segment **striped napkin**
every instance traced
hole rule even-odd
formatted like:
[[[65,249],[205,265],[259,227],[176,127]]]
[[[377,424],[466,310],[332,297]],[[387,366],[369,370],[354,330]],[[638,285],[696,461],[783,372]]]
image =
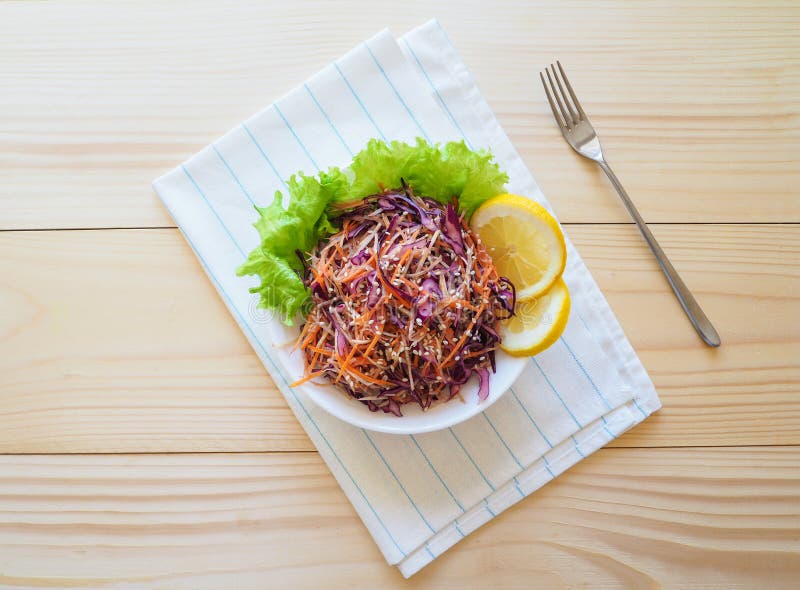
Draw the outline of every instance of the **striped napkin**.
[[[410,576],[491,519],[648,416],[661,406],[654,387],[604,298],[570,241],[565,276],[574,301],[566,332],[554,346],[532,359],[511,390],[483,413],[463,424],[439,432],[413,436],[384,435],[348,426],[319,409],[303,393],[289,388],[281,358],[282,328],[278,321],[255,314],[255,297],[247,291],[258,279],[236,277],[234,272],[259,239],[252,226],[255,216],[252,204],[268,205],[276,189],[285,191],[285,179],[300,169],[310,174],[332,165],[346,166],[371,137],[412,141],[419,135],[433,142],[463,139],[471,148],[489,148],[510,177],[508,191],[528,196],[548,206],[535,181],[509,141],[439,24],[434,20],[396,40],[385,30],[362,44],[153,184],[156,190],[191,245],[209,277],[390,564],[397,565],[404,576]]]

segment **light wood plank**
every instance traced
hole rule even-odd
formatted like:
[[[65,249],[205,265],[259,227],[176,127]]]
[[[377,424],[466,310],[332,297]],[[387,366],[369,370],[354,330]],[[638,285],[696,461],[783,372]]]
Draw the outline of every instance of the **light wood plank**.
[[[49,587],[114,588],[132,584],[171,589],[238,588],[515,588],[526,587],[549,588],[794,588],[800,572],[800,471],[800,449],[794,448],[687,449],[603,449],[473,534],[407,582],[386,563],[317,453],[209,455],[0,456],[0,584],[4,587]]]
[[[0,233],[0,442],[0,453],[310,450],[310,443],[273,385],[177,230],[107,230]],[[639,446],[759,444],[800,444],[800,326],[800,226],[657,226],[654,231],[720,331],[724,344],[718,351],[705,349],[690,327],[646,247],[632,226],[573,226],[568,228],[655,382],[666,408],[613,444]]]
[[[398,10],[395,3],[362,0],[332,3],[315,0],[288,3],[232,2],[163,3],[152,1],[121,5],[98,2],[5,2],[0,5],[0,221],[1,228],[114,227],[173,225],[150,188],[151,181],[388,23],[399,34],[438,14],[513,141],[565,221],[625,221],[628,217],[597,167],[574,156],[556,131],[535,72],[555,58],[562,59],[602,136],[609,158],[649,221],[800,221],[800,164],[800,6],[793,1],[749,2],[555,2],[532,4],[512,0],[478,3],[415,3],[412,10]]]

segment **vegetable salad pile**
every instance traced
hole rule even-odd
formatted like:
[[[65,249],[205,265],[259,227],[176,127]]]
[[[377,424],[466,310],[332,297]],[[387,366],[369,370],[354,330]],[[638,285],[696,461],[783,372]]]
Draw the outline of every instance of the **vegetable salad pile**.
[[[259,306],[278,312],[290,327],[302,315],[299,345],[306,357],[306,376],[294,385],[322,376],[374,410],[401,415],[400,405],[415,402],[425,410],[435,402],[451,399],[474,373],[480,378],[479,397],[485,400],[489,391],[489,372],[495,368],[494,352],[499,343],[496,322],[513,314],[515,295],[511,282],[498,276],[487,251],[466,224],[474,211],[485,201],[503,191],[508,180],[488,152],[470,150],[462,141],[433,146],[420,138],[414,145],[371,139],[347,169],[331,168],[315,176],[293,175],[287,183],[289,194],[286,208],[280,191],[268,207],[256,207],[261,218],[254,224],[262,240],[236,274],[259,276],[260,284],[250,290],[260,295]]]
[[[425,410],[435,402],[451,400],[474,373],[480,378],[479,399],[485,399],[489,392],[489,371],[494,369],[495,351],[500,339],[493,325],[514,313],[514,288],[508,280],[499,277],[488,253],[457,212],[453,202],[445,206],[435,200],[414,195],[409,186],[369,196],[341,217],[342,230],[313,250],[303,280],[311,293],[313,305],[300,336],[299,345],[306,357],[306,376],[300,383],[321,376],[375,411],[380,410],[401,416],[401,405],[413,402]]]
[[[451,142],[442,146],[430,144],[419,138],[415,146],[395,141],[390,143],[372,139],[345,170],[333,167],[314,176],[294,175],[288,181],[288,206],[284,209],[282,192],[277,191],[273,202],[267,207],[255,207],[261,218],[254,224],[262,240],[237,271],[237,275],[257,275],[260,279],[260,285],[249,290],[260,295],[260,307],[276,311],[287,325],[294,325],[299,312],[304,316],[310,311],[311,294],[301,277],[304,270],[304,259],[321,240],[339,231],[340,225],[336,220],[346,209],[342,205],[357,205],[359,201],[386,188],[402,186],[402,178],[418,192],[446,205],[456,197],[459,211],[468,218],[486,200],[502,192],[509,177],[495,164],[490,153],[472,151],[462,142]]]

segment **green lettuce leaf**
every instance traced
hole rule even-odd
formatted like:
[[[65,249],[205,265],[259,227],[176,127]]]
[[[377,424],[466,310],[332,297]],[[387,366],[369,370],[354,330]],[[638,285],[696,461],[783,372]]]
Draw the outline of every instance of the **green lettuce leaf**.
[[[387,188],[400,187],[403,179],[419,194],[429,196],[445,204],[456,196],[461,211],[468,219],[484,201],[504,191],[508,177],[493,160],[490,152],[470,150],[463,141],[432,145],[419,138],[414,146],[396,141],[389,143],[373,139],[356,155],[347,171],[331,168],[312,177],[299,172],[288,180],[288,205],[283,207],[283,194],[278,190],[272,203],[266,207],[256,207],[259,217],[254,226],[260,235],[261,243],[237,270],[239,276],[258,275],[262,284],[249,290],[260,295],[260,306],[280,313],[286,325],[293,325],[295,316],[307,307],[311,296],[299,277],[304,265],[296,253],[308,254],[320,240],[337,232],[332,205],[356,201]]]
[[[237,275],[258,275],[261,279],[260,286],[251,288],[250,293],[259,293],[260,297],[259,307],[278,312],[286,325],[293,326],[295,317],[310,301],[310,292],[304,285],[296,269],[291,266],[288,260],[279,257],[266,250],[262,247],[258,247],[251,252],[245,262],[237,271]]]
[[[491,153],[482,151],[472,151],[462,142],[450,142],[442,146],[429,144],[419,137],[415,146],[395,141],[388,144],[374,139],[369,141],[365,149],[355,156],[350,168],[354,176],[351,192],[354,198],[367,196],[386,188],[395,188],[401,186],[401,178],[414,188],[415,193],[431,197],[445,204],[455,196],[458,200],[460,210],[469,219],[474,212],[485,200],[503,192],[508,177],[493,160]]]
[[[293,175],[287,183],[289,194],[288,206],[284,210],[282,193],[277,190],[273,201],[269,206],[262,208],[255,206],[261,217],[254,225],[260,235],[263,248],[279,257],[293,261],[292,266],[297,269],[300,262],[295,253],[298,249],[302,252],[309,252],[324,234],[336,231],[327,216],[326,209],[331,202],[346,198],[349,193],[349,183],[345,175],[337,168],[333,168],[328,171],[320,173],[319,178],[307,176],[303,174]]]
[[[237,275],[258,275],[262,281],[259,287],[250,288],[250,292],[260,294],[259,307],[279,312],[287,325],[293,325],[295,316],[310,300],[310,294],[300,278],[303,266],[297,252],[308,253],[319,240],[338,231],[328,217],[326,209],[330,203],[348,199],[350,184],[345,174],[337,168],[332,168],[315,178],[301,174],[292,176],[287,183],[289,194],[288,207],[283,206],[283,193],[276,191],[273,201],[268,207],[255,207],[260,216],[254,225],[261,238],[261,244],[251,252],[246,261],[237,270]]]

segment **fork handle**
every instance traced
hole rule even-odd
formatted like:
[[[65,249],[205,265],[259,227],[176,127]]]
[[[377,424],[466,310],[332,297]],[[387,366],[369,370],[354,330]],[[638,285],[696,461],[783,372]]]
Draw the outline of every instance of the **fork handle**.
[[[656,258],[660,267],[682,307],[698,334],[709,347],[718,347],[721,342],[719,335],[710,321],[675,269],[651,232],[618,179],[605,160],[600,160],[598,163],[616,189],[624,204]]]

